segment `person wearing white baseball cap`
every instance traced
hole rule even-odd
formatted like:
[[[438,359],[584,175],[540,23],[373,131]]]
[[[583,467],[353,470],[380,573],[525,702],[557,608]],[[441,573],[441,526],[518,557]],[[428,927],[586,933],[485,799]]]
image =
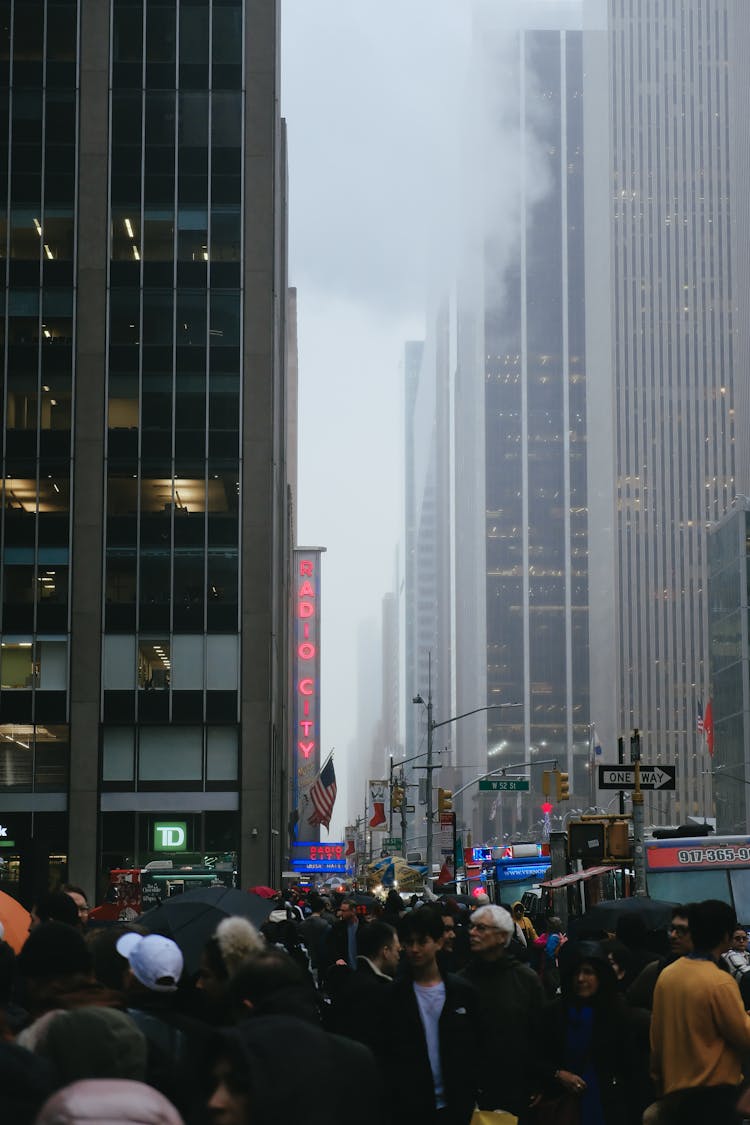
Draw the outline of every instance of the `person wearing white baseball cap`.
[[[116,943],[117,952],[128,961],[131,973],[140,984],[150,991],[167,993],[176,991],[184,965],[182,952],[172,939],[156,934],[124,933]]]
[[[117,940],[116,950],[129,964],[124,987],[127,1013],[146,1037],[148,1048],[146,1081],[164,1094],[186,1116],[199,1093],[198,1082],[202,1073],[200,1061],[205,1051],[205,1043],[212,1029],[193,1019],[182,1010],[184,1003],[183,992],[178,987],[183,968],[183,955],[177,944],[171,939],[161,935],[127,932]]]

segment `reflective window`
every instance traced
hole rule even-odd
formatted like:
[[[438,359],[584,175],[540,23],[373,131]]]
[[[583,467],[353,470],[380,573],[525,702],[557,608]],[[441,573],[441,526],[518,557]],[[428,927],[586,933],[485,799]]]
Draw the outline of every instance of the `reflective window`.
[[[202,780],[203,770],[203,733],[200,727],[144,727],[139,730],[139,779],[143,781]]]
[[[236,781],[238,777],[238,731],[231,727],[208,727],[206,731],[206,781]]]
[[[129,635],[107,634],[104,639],[103,672],[103,689],[108,690],[135,690],[136,684],[136,636]]]
[[[133,727],[105,727],[103,731],[102,756],[102,782],[124,782],[133,781],[135,772],[134,759],[135,733]]]

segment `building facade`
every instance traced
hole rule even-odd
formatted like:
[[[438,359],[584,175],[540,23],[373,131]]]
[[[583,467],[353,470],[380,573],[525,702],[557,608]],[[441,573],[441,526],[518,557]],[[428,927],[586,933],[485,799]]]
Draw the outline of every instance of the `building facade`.
[[[475,169],[482,192],[474,209],[481,218],[473,242],[482,248],[468,264],[461,293],[455,398],[456,630],[456,707],[459,714],[487,703],[488,712],[456,724],[457,761],[480,770],[529,763],[532,782],[529,796],[475,794],[464,799],[464,816],[482,840],[529,833],[541,816],[542,772],[555,762],[570,774],[571,791],[589,804],[588,557],[584,206],[583,62],[581,4],[528,4],[498,10],[489,4],[480,13],[475,35],[482,85],[492,112],[483,123],[487,166]],[[485,194],[485,185],[507,147],[511,151],[496,202]]]
[[[737,483],[738,409],[747,398],[747,371],[739,359],[747,354],[747,253],[739,234],[747,229],[747,89],[747,12],[733,0],[691,0],[646,4],[631,0],[610,0],[606,5],[590,4],[606,15],[606,50],[598,33],[586,45],[587,182],[595,186],[587,200],[588,360],[598,379],[590,397],[589,432],[591,559],[591,695],[597,702],[603,740],[612,748],[616,735],[640,728],[645,760],[677,764],[677,794],[655,794],[647,803],[647,818],[661,824],[712,813],[711,773],[703,739],[696,729],[696,702],[710,695],[707,524],[717,522],[742,486]]]
[[[97,895],[110,866],[139,866],[155,857],[157,824],[176,819],[186,827],[181,860],[238,865],[243,881],[269,881],[281,866],[286,698],[289,526],[284,456],[285,151],[278,106],[278,5],[257,0],[42,0],[1,4],[8,118],[2,243],[6,272],[3,428],[2,616],[0,814],[8,820],[18,849],[2,870],[26,897],[58,869]]]
[[[745,496],[737,499],[730,512],[709,531],[708,542],[709,565],[708,602],[712,697],[714,755],[711,764],[714,783],[715,812],[718,832],[728,834],[746,834],[750,823],[748,808],[748,783],[750,776],[750,502]]]

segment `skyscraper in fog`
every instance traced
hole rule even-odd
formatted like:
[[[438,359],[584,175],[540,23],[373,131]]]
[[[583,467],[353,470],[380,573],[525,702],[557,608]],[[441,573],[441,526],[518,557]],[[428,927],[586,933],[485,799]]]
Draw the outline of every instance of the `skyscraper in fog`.
[[[571,774],[571,788],[588,804],[588,552],[586,418],[587,360],[585,338],[583,61],[581,3],[484,5],[475,27],[476,55],[489,111],[484,113],[474,173],[482,191],[474,247],[459,293],[459,341],[455,393],[455,686],[459,714],[483,705],[517,704],[508,710],[494,710],[456,724],[457,761],[484,768],[554,759]],[[540,815],[542,767],[532,770],[532,793],[521,802],[508,795],[492,803],[483,796],[471,820],[483,839],[526,829]]]
[[[706,702],[712,688],[707,625],[707,524],[717,520],[739,490],[735,441],[747,443],[747,415],[740,429],[737,410],[746,411],[747,386],[748,12],[741,0],[691,0],[645,4],[632,0],[590,5],[606,15],[607,31],[588,38],[585,54],[587,225],[587,352],[589,372],[589,468],[592,714],[596,715],[603,741],[611,748],[617,734],[639,727],[647,760],[678,764],[677,808],[663,796],[653,798],[650,815],[657,821],[711,812],[709,762],[704,742],[695,729],[697,701]]]
[[[278,4],[258,0],[7,0],[0,5],[0,58],[7,87],[0,244],[5,261],[2,560],[2,646],[0,698],[0,820],[10,841],[2,873],[30,890],[67,862],[70,877],[94,894],[96,878],[112,866],[143,864],[169,840],[179,856],[239,865],[245,879],[271,880],[280,868],[283,725],[288,535],[284,448],[285,155],[278,111]]]

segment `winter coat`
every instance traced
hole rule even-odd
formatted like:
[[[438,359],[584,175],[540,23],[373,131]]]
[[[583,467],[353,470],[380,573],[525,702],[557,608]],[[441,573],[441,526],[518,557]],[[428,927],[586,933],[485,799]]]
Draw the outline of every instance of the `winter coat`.
[[[225,1059],[248,1087],[253,1125],[277,1125],[281,1122],[298,1122],[307,1125],[324,1125],[356,1119],[358,1125],[382,1125],[381,1087],[371,1052],[361,1044],[327,1032],[293,1016],[280,1014],[271,1016],[251,1016],[234,1028],[217,1032],[209,1047],[206,1060],[209,1072],[217,1059]]]
[[[518,1115],[527,1106],[533,1084],[531,1066],[533,1051],[532,1021],[544,1005],[544,994],[538,975],[510,954],[506,953],[493,961],[474,957],[461,973],[478,991],[484,1039],[483,1057],[492,1060],[492,1065],[483,1069],[479,1107],[490,1109],[504,1109]]]
[[[475,1107],[479,1085],[479,1066],[487,1057],[479,1013],[479,998],[471,984],[460,975],[446,974],[445,978],[445,1001],[438,1025],[441,1066],[447,1105],[447,1121],[452,1125],[468,1125]],[[406,975],[393,984],[391,1013],[389,1102],[392,1106],[394,1125],[410,1125],[431,1121],[435,1111],[434,1084],[422,1022],[411,976]]]
[[[183,1125],[182,1119],[174,1107],[157,1091],[142,1083],[128,1080],[93,1079],[77,1082],[60,1090],[43,1106],[35,1125],[119,1125]]]

